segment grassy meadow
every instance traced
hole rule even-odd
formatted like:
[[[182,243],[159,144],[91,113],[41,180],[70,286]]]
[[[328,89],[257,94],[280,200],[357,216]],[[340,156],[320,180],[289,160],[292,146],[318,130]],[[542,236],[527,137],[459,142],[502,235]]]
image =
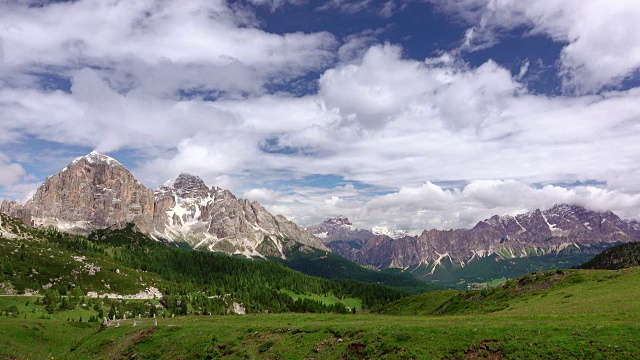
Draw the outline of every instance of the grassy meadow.
[[[56,314],[49,319],[39,319],[32,315],[2,316],[0,320],[0,359],[213,359],[217,358],[250,359],[524,359],[637,359],[640,353],[640,267],[618,271],[598,270],[570,270],[531,274],[508,282],[493,290],[465,292],[451,290],[424,294],[405,298],[383,308],[383,314],[360,312],[354,315],[320,314],[276,314],[209,316],[188,316],[157,318],[158,326],[154,326],[153,319],[139,319],[135,328],[131,319],[122,322],[120,327],[103,327],[98,324],[66,320],[65,314]],[[14,301],[29,309],[23,297],[2,297],[2,307]]]

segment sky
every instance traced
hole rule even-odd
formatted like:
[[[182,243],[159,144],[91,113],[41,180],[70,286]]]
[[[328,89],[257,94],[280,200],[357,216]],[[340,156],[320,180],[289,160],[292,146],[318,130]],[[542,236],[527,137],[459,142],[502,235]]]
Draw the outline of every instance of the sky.
[[[492,215],[515,214],[561,203],[579,204],[595,211],[611,210],[624,218],[640,219],[640,4],[637,0],[564,0],[511,1],[503,0],[241,0],[139,1],[95,0],[61,1],[16,0],[0,2],[0,197],[25,202],[42,182],[75,158],[96,150],[119,160],[147,187],[154,188],[183,172],[199,176],[210,186],[225,187],[241,198],[259,201],[271,212],[281,214],[305,227],[331,216],[346,215],[360,228],[378,227],[419,233],[424,229],[467,228]]]

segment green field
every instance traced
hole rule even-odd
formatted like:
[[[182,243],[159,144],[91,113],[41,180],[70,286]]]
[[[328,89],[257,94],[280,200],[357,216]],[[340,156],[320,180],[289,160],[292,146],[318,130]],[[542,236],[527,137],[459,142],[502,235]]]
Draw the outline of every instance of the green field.
[[[292,297],[295,301],[299,298],[306,298],[312,300],[320,301],[326,305],[333,305],[340,302],[344,304],[347,307],[351,309],[355,307],[357,311],[362,309],[362,303],[360,299],[356,298],[347,298],[339,299],[335,296],[331,295],[327,296],[322,296],[314,294],[299,294],[286,290],[281,290],[281,292],[285,293]]]
[[[118,328],[110,327],[100,331],[92,324],[51,320],[6,319],[1,322],[0,333],[6,348],[0,350],[0,357],[23,359],[68,358],[88,359],[123,358],[150,359],[183,359],[227,357],[234,358],[276,358],[301,359],[312,358],[335,359],[351,354],[353,358],[416,358],[465,358],[472,353],[480,356],[494,353],[506,358],[571,358],[634,359],[640,352],[640,319],[636,313],[617,312],[605,315],[538,315],[516,316],[501,314],[477,316],[455,316],[437,317],[368,315],[323,315],[291,314],[236,316],[190,316],[158,320],[158,327],[154,327],[150,319],[143,320],[134,328],[129,319]]]
[[[0,358],[25,359],[75,358],[80,359],[211,359],[215,358],[280,359],[365,359],[473,359],[477,358],[534,359],[636,359],[640,353],[640,267],[618,271],[596,270],[568,270],[531,274],[491,290],[465,292],[445,291],[423,294],[402,299],[383,308],[387,314],[359,312],[355,315],[317,314],[263,314],[240,316],[189,316],[158,318],[158,327],[153,326],[153,319],[141,319],[134,328],[131,320],[123,321],[120,327],[102,327],[97,324],[57,319],[46,320],[2,315],[0,322]],[[20,297],[3,297],[3,307],[14,301],[25,302]]]

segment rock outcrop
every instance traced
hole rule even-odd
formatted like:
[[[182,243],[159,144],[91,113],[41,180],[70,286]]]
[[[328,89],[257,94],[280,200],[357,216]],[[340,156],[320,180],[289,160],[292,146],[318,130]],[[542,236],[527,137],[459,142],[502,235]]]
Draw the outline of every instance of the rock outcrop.
[[[29,225],[33,225],[33,223],[30,210],[22,205],[15,201],[3,200],[0,206],[0,213],[9,215],[9,216],[20,219],[24,224]]]
[[[363,243],[374,237],[376,235],[369,230],[359,229],[352,225],[348,218],[343,216],[328,218],[320,224],[308,227],[307,230],[309,231],[319,238],[325,243],[330,243],[334,241],[354,241],[358,243]]]

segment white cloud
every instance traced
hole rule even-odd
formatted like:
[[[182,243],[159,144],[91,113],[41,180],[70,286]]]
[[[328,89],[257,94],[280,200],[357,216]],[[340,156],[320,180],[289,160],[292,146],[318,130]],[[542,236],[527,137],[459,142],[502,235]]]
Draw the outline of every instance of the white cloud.
[[[554,97],[529,93],[520,81],[528,66],[524,62],[518,77],[492,60],[473,68],[451,52],[421,61],[404,57],[401,46],[375,43],[376,31],[348,36],[340,48],[329,33],[274,35],[258,29],[252,14],[221,1],[194,1],[187,5],[149,1],[133,2],[80,1],[35,8],[0,5],[3,62],[0,66],[0,143],[19,144],[33,138],[110,152],[121,149],[133,150],[141,158],[132,172],[151,188],[184,171],[201,176],[208,184],[227,187],[307,226],[332,215],[347,215],[360,226],[380,226],[416,231],[431,227],[445,228],[467,226],[490,215],[549,206],[559,202],[573,202],[600,209],[609,208],[626,216],[637,216],[640,139],[640,88],[589,95]],[[598,44],[597,26],[587,21],[579,28],[567,5],[539,5],[467,0],[466,21],[477,21],[469,42],[491,41],[499,29],[522,25],[567,43],[562,60],[571,82],[592,90],[617,81],[634,62],[637,41],[634,34],[615,34],[612,46],[628,40],[631,45],[612,59],[611,73],[600,72],[598,62],[577,51],[583,46]],[[297,76],[321,70],[317,93],[300,96],[282,92],[265,93],[268,81],[285,82]],[[329,173],[353,182],[375,186],[364,190],[348,185],[328,189],[281,186],[278,181]],[[0,158],[0,184],[5,183],[4,193],[26,192],[32,181],[12,153],[12,161]],[[30,74],[33,70],[54,73],[70,80],[71,91],[47,90]],[[602,188],[587,186],[569,188],[553,185],[540,188],[531,184],[556,184],[576,181],[606,183]],[[594,49],[594,57],[616,56],[616,48]],[[453,191],[433,183],[462,182],[469,185]],[[577,12],[590,20],[596,4],[591,2]],[[269,6],[282,6],[286,2],[254,0]],[[612,14],[623,8],[612,4]],[[90,23],[95,32],[83,30]]]
[[[12,185],[20,181],[24,177],[26,176],[26,172],[23,167],[19,164],[11,161],[9,157],[1,152],[0,153],[0,186],[5,186]]]
[[[170,97],[179,89],[192,89],[231,92],[259,91],[263,82],[275,77],[280,79],[298,76],[312,69],[320,69],[331,63],[336,42],[331,34],[325,32],[312,34],[294,33],[279,35],[268,33],[256,28],[256,23],[251,14],[239,8],[232,8],[224,1],[191,1],[184,3],[150,0],[131,2],[109,2],[85,0],[52,4],[42,7],[29,7],[14,5],[0,5],[0,17],[4,67],[18,71],[63,72],[89,66],[109,79],[111,86],[123,91],[150,92]]]
[[[419,61],[403,59],[399,48],[387,45],[371,47],[360,63],[344,65],[328,70],[321,78],[320,98],[326,102],[327,110],[342,115],[342,120],[313,126],[281,135],[281,143],[291,147],[305,149],[307,153],[284,157],[269,158],[270,164],[277,168],[286,168],[305,173],[329,173],[340,174],[351,180],[393,187],[420,184],[426,180],[439,181],[513,178],[530,182],[593,180],[607,181],[615,175],[622,176],[639,168],[635,160],[640,149],[636,143],[640,132],[639,89],[606,93],[599,96],[555,97],[528,94],[511,76],[509,71],[490,61],[474,69],[458,65],[453,61]]]
[[[423,229],[436,228],[443,229],[472,227],[476,222],[490,217],[494,215],[515,214],[533,210],[537,208],[546,209],[560,203],[565,203],[581,205],[596,211],[612,210],[622,217],[639,217],[640,194],[631,194],[590,186],[582,186],[571,188],[549,185],[539,188],[532,187],[524,183],[512,180],[493,181],[475,181],[460,189],[446,190],[430,182],[418,187],[403,188],[398,192],[376,198],[367,204],[367,219],[378,219],[400,224],[404,223],[410,226],[409,230],[417,232]]]
[[[640,69],[640,24],[637,20],[640,16],[640,3],[634,0],[607,1],[595,0],[569,0],[565,1],[545,0],[541,1],[479,0],[467,0],[458,2],[431,0],[440,10],[462,18],[474,25],[466,33],[463,46],[470,50],[488,47],[498,42],[501,33],[523,27],[528,28],[531,35],[541,34],[561,43],[566,43],[560,57],[565,88],[583,92],[593,92],[609,85],[617,85]]]
[[[270,189],[264,188],[258,188],[252,189],[244,192],[243,198],[248,199],[251,201],[257,201],[261,203],[270,203],[278,199],[280,195],[279,193]]]
[[[386,195],[371,197],[368,189],[358,189],[352,186],[347,190],[343,187],[330,188],[298,187],[278,190],[277,194],[267,189],[254,189],[245,193],[245,197],[262,202],[270,211],[283,214],[304,226],[320,223],[328,216],[346,215],[359,228],[370,228],[380,226],[393,230],[405,230],[417,235],[426,229],[472,228],[477,222],[495,215],[513,215],[537,209],[547,209],[556,204],[566,203],[584,206],[595,211],[611,210],[624,218],[639,218],[640,194],[631,194],[594,186],[579,186],[570,188],[554,185],[535,187],[519,181],[511,180],[478,180],[461,187],[447,188],[428,182],[417,186],[405,187]],[[313,212],[304,211],[309,208],[314,208]]]
[[[270,7],[270,8],[272,12],[288,4],[295,5],[300,5],[306,3],[306,0],[247,0],[251,3],[255,5],[259,5],[266,6]]]
[[[344,64],[355,62],[359,62],[363,56],[371,46],[378,42],[377,37],[385,31],[384,29],[379,29],[375,30],[368,30],[355,34],[350,35],[345,38],[337,53],[341,63]]]

